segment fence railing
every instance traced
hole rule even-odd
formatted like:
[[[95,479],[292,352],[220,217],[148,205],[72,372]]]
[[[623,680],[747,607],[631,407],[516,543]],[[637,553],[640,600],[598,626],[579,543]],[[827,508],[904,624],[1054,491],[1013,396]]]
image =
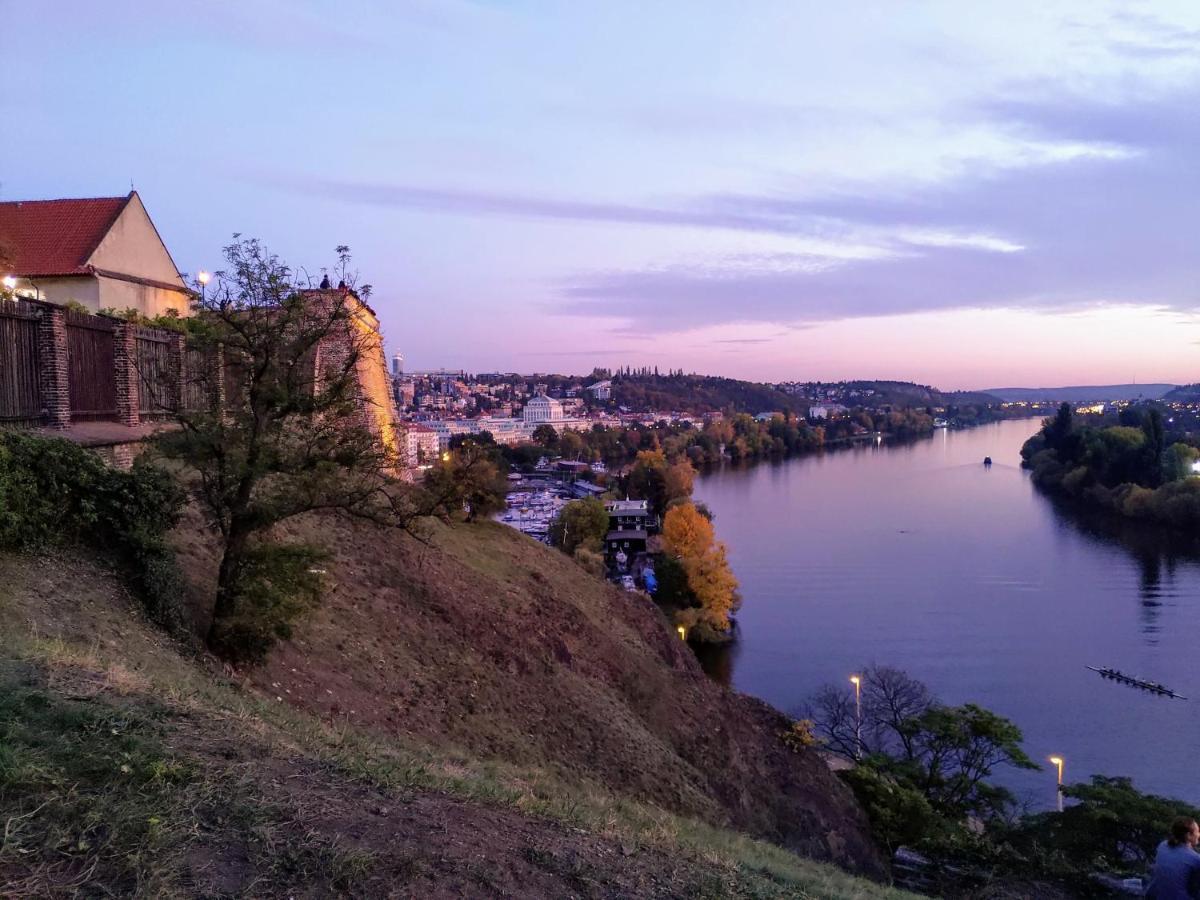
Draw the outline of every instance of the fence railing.
[[[140,412],[143,416],[165,414],[177,408],[178,401],[174,391],[183,381],[183,371],[173,371],[170,346],[172,338],[170,333],[139,329],[136,338],[136,365],[139,377]]]
[[[218,360],[197,350],[188,350],[183,335],[37,301],[0,299],[0,423],[65,427],[73,421],[110,420],[136,427],[144,418],[166,415],[183,403],[185,409],[211,408],[217,394],[204,388],[204,383],[220,379],[219,365],[209,370]]]
[[[66,332],[70,412],[72,420],[117,418],[117,402],[114,337],[117,322],[105,317],[91,315],[73,310],[64,310]]]
[[[38,333],[38,310],[33,304],[17,301],[0,303],[0,422],[33,422],[41,417],[43,408],[39,376]]]

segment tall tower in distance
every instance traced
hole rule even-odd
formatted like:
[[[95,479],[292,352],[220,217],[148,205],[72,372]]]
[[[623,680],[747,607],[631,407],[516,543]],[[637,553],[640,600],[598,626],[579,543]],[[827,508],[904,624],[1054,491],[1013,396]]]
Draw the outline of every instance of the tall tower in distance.
[[[392,357],[392,376],[399,376],[403,374],[404,368],[404,356],[398,352]]]

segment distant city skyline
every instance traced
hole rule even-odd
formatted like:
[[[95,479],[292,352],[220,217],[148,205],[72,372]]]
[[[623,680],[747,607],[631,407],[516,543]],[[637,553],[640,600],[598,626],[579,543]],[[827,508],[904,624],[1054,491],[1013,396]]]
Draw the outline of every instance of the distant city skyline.
[[[954,388],[1200,381],[1200,317],[1200,164],[1200,4],[1178,2],[913,3],[599,4],[417,0],[391,5],[351,2],[25,4],[0,0],[10,46],[53,48],[53,65],[10,66],[0,101],[9,136],[0,149],[0,200],[119,195],[135,185],[182,272],[221,268],[220,248],[234,232],[259,237],[290,264],[315,272],[334,261],[334,245],[350,244],[389,341],[408,369],[588,373],[595,367],[652,366],[759,380],[898,379]]]

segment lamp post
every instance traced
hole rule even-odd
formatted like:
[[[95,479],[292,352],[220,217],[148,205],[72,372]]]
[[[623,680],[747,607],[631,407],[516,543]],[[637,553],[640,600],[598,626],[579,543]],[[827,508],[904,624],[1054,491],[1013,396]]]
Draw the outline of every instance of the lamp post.
[[[857,760],[862,758],[862,747],[861,726],[862,722],[861,711],[861,677],[858,675],[852,675],[849,679],[854,686],[855,696],[855,726],[856,756]]]
[[[206,299],[206,287],[211,277],[209,273],[204,270],[200,270],[197,275],[197,280],[201,287],[202,299],[202,303],[204,303]]]
[[[1060,814],[1063,810],[1063,793],[1062,795],[1064,761],[1062,757],[1057,755],[1048,757],[1050,762],[1056,766],[1057,772],[1056,798],[1057,804],[1057,810]]]

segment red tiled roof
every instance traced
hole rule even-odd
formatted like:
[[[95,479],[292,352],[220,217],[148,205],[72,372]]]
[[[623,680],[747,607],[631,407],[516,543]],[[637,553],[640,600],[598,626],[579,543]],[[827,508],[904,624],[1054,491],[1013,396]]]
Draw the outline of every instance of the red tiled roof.
[[[133,193],[122,197],[0,202],[0,241],[13,255],[11,274],[30,277],[79,274],[87,274],[85,264],[131,198]]]

